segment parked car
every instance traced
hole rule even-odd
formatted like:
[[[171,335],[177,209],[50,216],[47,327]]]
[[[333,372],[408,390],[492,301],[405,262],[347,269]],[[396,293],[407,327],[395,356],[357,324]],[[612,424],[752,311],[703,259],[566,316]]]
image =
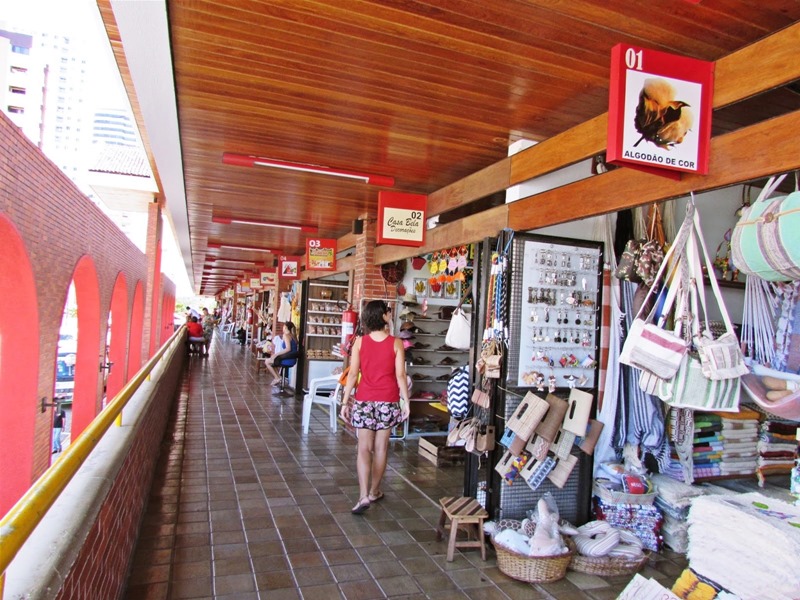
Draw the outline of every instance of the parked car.
[[[60,333],[59,337],[58,346],[58,354],[66,353],[70,353],[75,354],[77,351],[77,340],[75,336],[71,334]]]

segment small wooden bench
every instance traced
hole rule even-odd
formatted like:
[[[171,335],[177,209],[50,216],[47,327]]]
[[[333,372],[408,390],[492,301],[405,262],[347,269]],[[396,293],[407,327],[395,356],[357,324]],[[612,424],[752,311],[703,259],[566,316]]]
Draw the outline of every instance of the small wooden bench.
[[[453,562],[455,548],[480,548],[482,560],[486,560],[486,552],[483,537],[483,521],[488,518],[488,513],[474,498],[464,497],[444,497],[439,500],[442,510],[437,530],[437,540],[441,540],[445,532],[447,520],[450,519],[450,530],[447,554],[447,562]],[[457,534],[460,527],[467,533],[467,541],[457,541]],[[473,531],[476,535],[476,540],[470,540]]]

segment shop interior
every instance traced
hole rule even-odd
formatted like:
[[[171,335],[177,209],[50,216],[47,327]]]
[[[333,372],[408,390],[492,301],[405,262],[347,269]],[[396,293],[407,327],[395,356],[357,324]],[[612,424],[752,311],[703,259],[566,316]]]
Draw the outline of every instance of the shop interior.
[[[621,363],[620,356],[642,301],[650,311],[645,292],[653,286],[653,298],[662,303],[686,266],[687,280],[703,282],[675,295],[672,317],[681,309],[698,323],[694,335],[707,330],[717,340],[727,332],[726,320],[749,365],[764,357],[753,347],[767,340],[784,355],[772,359],[787,390],[793,390],[800,359],[791,343],[795,283],[764,284],[764,279],[736,267],[732,251],[733,232],[769,183],[758,181],[527,232],[502,231],[501,235],[383,265],[385,298],[393,307],[392,333],[404,341],[412,417],[392,432],[393,443],[417,444],[420,456],[442,469],[463,472],[465,497],[475,498],[488,515],[483,527],[497,551],[499,568],[513,578],[538,581],[528,565],[555,564],[554,555],[530,555],[535,544],[550,551],[578,557],[566,563],[583,572],[632,576],[646,565],[648,556],[665,548],[682,554],[723,592],[746,585],[709,556],[711,524],[691,515],[724,510],[745,513],[759,532],[777,531],[788,548],[798,542],[791,525],[800,522],[797,451],[800,405],[786,392],[774,406],[732,377],[728,393],[709,401],[708,410],[662,399],[658,391],[643,390],[638,368]],[[351,333],[358,333],[350,272],[314,278],[224,299],[225,311],[241,330],[252,317],[254,326],[243,341],[263,358],[264,347],[287,319],[296,323],[304,354],[289,374],[291,388],[325,397],[318,409],[334,411]],[[645,278],[631,272],[625,255],[635,240],[659,248],[653,260],[637,255],[632,268],[646,271]],[[467,317],[468,341],[452,347],[451,336],[456,308]],[[611,536],[618,540],[606,554],[596,554],[587,541]],[[563,527],[553,526],[548,538],[531,523],[544,525],[556,514]],[[793,175],[774,194],[778,199],[796,192]],[[792,587],[797,576],[790,564],[778,561]],[[764,296],[777,303],[765,317]],[[731,542],[732,552],[742,552],[742,542]],[[699,572],[690,568],[682,577],[691,579]],[[705,297],[702,303],[692,295],[701,289]],[[753,503],[771,507],[752,510]],[[530,526],[532,537],[520,534]]]

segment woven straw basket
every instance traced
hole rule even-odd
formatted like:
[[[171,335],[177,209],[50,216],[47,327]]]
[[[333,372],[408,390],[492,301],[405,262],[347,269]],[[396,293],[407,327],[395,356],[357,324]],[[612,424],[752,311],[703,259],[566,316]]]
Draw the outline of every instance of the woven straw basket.
[[[500,571],[514,579],[530,583],[540,583],[553,582],[564,578],[568,567],[577,550],[574,543],[570,538],[565,538],[565,542],[568,548],[568,552],[560,555],[543,557],[533,557],[517,553],[494,543],[494,534],[491,539],[497,555],[497,565]]]
[[[649,559],[650,555],[650,551],[644,551],[643,557],[634,559],[622,557],[590,557],[581,555],[577,553],[573,556],[568,568],[572,570],[583,573],[602,576],[631,575],[637,572],[645,566]]]
[[[653,504],[656,497],[656,492],[641,494],[632,494],[611,490],[604,486],[602,483],[595,481],[593,488],[593,494],[598,497],[604,502],[608,504],[631,504],[644,505]]]

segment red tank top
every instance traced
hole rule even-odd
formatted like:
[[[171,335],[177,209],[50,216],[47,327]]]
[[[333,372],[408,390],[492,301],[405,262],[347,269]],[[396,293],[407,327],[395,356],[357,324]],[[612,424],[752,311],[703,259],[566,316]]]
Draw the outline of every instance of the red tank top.
[[[361,337],[361,345],[359,354],[361,378],[356,391],[356,401],[376,401],[395,402],[399,401],[400,392],[395,373],[395,352],[394,348],[395,338],[391,336],[380,342],[375,341],[368,335]]]

